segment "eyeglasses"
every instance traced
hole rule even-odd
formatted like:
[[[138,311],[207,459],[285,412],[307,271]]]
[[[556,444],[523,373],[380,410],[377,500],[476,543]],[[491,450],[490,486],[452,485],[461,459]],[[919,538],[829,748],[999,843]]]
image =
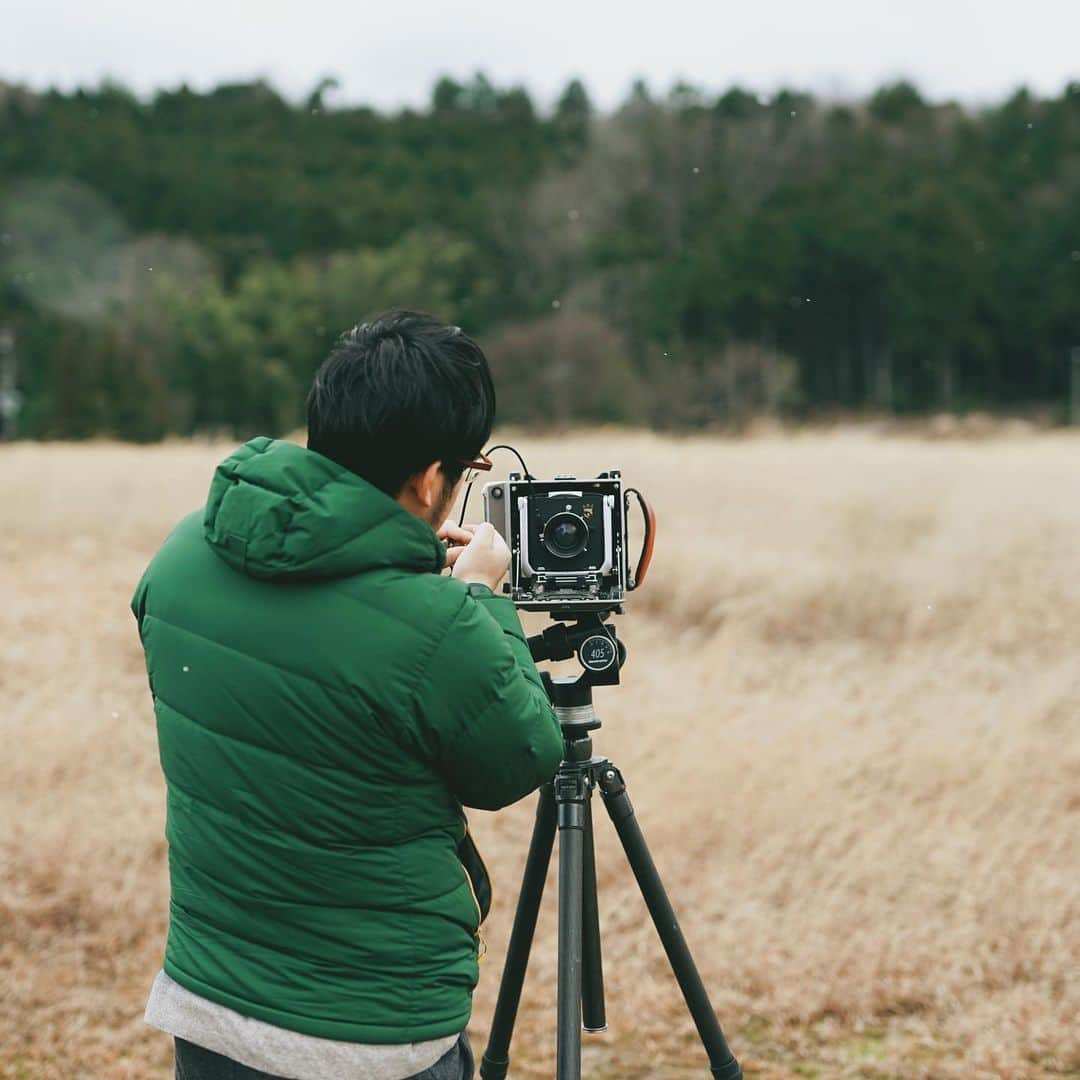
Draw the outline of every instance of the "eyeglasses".
[[[491,470],[493,466],[492,462],[485,454],[481,453],[477,459],[473,460],[461,459],[461,464],[465,465],[464,479],[467,484],[471,484],[478,479],[480,472],[486,472]]]

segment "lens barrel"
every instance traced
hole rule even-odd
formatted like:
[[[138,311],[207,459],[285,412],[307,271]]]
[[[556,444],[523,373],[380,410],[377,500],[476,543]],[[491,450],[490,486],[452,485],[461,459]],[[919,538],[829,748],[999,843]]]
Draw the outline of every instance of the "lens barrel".
[[[571,512],[563,511],[553,515],[544,525],[542,537],[545,548],[554,556],[567,559],[573,558],[585,551],[589,542],[589,527],[581,517]]]

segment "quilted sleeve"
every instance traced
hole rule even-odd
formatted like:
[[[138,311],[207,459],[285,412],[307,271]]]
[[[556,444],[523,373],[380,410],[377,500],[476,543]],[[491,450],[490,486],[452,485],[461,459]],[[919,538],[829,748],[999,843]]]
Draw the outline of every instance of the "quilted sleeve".
[[[475,595],[467,595],[431,659],[415,699],[414,718],[427,753],[458,799],[466,806],[494,810],[513,803],[551,778],[562,756],[562,733],[531,656],[516,611],[508,599],[474,588]]]

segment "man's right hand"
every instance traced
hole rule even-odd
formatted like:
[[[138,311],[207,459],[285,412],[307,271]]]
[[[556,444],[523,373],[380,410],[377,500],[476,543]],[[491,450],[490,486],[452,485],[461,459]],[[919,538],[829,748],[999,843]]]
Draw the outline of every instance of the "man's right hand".
[[[503,538],[488,521],[475,526],[469,540],[460,551],[453,563],[452,576],[466,583],[474,583],[486,585],[496,593],[509,566],[511,554]]]

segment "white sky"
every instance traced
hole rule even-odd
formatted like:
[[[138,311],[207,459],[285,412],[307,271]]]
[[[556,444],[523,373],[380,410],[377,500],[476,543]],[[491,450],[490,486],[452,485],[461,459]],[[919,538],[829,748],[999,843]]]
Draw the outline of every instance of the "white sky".
[[[461,79],[481,68],[498,86],[523,81],[539,105],[547,107],[570,77],[582,77],[594,101],[605,109],[620,101],[637,75],[646,78],[654,92],[664,92],[680,76],[712,92],[737,82],[762,93],[784,84],[837,97],[855,97],[889,79],[908,76],[931,98],[956,97],[969,102],[997,101],[1022,83],[1043,94],[1058,94],[1069,79],[1080,79],[1080,0],[661,0],[549,0],[528,4],[490,0],[288,0],[12,0],[0,18],[0,80],[67,88],[113,76],[143,94],[184,81],[202,90],[219,82],[265,76],[290,98],[305,95],[324,73],[339,77],[343,88],[330,103],[363,102],[383,108],[426,104],[435,79],[444,72]]]

